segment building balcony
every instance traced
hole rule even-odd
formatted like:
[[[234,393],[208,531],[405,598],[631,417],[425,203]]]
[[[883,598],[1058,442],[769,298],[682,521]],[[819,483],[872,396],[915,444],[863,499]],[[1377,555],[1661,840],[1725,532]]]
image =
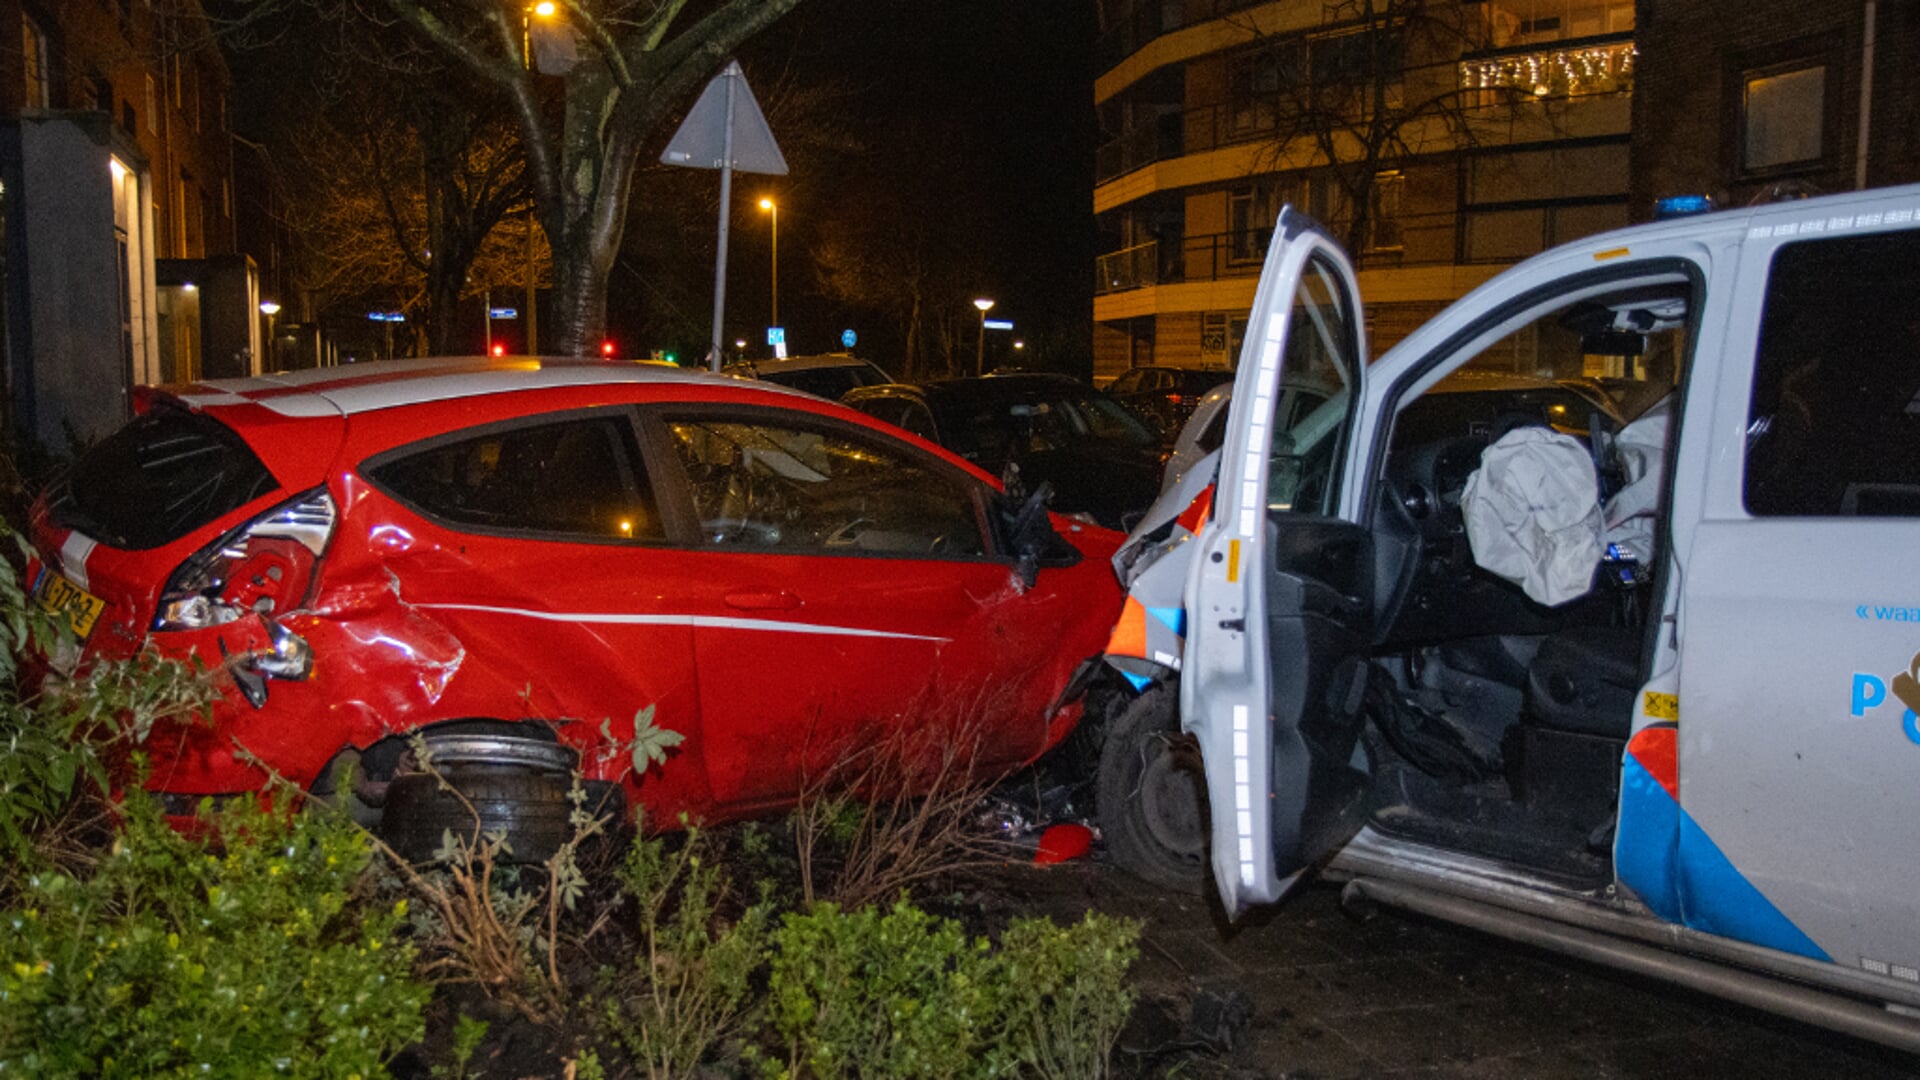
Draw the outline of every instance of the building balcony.
[[[1459,211],[1402,214],[1375,224],[1373,242],[1356,254],[1356,267],[1364,271],[1466,266],[1496,268],[1581,237],[1627,224],[1626,195],[1622,193],[1467,205]],[[1195,285],[1258,277],[1272,236],[1270,228],[1247,231],[1185,236],[1176,244],[1149,241],[1097,257],[1095,295],[1103,298],[1166,286]],[[1344,235],[1346,222],[1334,222],[1329,226],[1336,236]]]
[[[1602,93],[1631,92],[1637,52],[1631,31],[1544,44],[1532,44],[1465,54],[1459,61],[1460,88],[1468,92],[1480,92],[1488,100],[1469,104],[1492,104],[1514,93],[1538,99],[1575,97]]]

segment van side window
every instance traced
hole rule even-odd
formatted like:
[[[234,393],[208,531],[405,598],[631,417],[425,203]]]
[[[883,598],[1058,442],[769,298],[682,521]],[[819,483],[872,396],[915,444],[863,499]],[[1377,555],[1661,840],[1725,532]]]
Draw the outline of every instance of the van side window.
[[[1748,423],[1744,499],[1748,512],[1762,516],[1920,516],[1920,307],[1920,230],[1799,242],[1780,247],[1769,273]]]

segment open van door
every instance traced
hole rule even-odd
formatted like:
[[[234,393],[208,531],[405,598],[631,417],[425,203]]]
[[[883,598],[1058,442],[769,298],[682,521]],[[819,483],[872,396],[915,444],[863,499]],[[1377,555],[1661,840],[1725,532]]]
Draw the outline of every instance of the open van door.
[[[1182,727],[1199,742],[1209,791],[1213,871],[1228,914],[1281,897],[1306,868],[1349,837],[1364,806],[1370,777],[1360,735],[1374,609],[1372,540],[1359,516],[1366,500],[1341,497],[1361,402],[1365,363],[1363,320],[1352,266],[1335,241],[1310,219],[1289,207],[1282,211],[1259,284],[1238,368],[1212,512],[1200,530],[1186,588],[1188,619],[1181,684]],[[1336,390],[1316,407],[1276,416],[1284,387],[1308,382]]]

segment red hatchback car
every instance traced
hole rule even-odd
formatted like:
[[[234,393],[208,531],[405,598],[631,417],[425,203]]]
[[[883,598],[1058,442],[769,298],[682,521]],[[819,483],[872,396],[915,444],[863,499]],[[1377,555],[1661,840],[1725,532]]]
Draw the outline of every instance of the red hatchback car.
[[[807,750],[913,723],[931,700],[989,699],[1004,706],[981,714],[984,765],[1017,765],[1060,741],[1079,715],[1059,698],[1080,662],[1101,652],[1122,600],[1109,561],[1120,535],[1010,502],[993,479],[942,449],[821,399],[775,387],[654,366],[480,358],[384,362],[146,392],[137,419],[84,454],[34,509],[36,596],[71,614],[89,655],[127,655],[149,640],[167,656],[195,656],[226,673],[213,725],[170,730],[154,742],[150,788],[178,815],[205,797],[260,789],[270,768],[299,785],[328,791],[344,761],[358,763],[361,795],[376,811],[417,730],[481,761],[511,767],[529,744],[564,751],[604,795],[618,787],[656,821],[733,818],[792,804],[809,766]],[[666,765],[636,775],[629,755],[615,752],[649,704],[657,725],[685,737]]]

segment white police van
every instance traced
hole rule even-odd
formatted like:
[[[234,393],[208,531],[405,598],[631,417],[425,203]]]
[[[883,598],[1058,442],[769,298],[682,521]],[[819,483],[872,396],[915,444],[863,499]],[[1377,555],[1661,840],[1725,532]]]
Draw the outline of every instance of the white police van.
[[[1211,874],[1229,915],[1275,901],[1316,869],[1348,879],[1350,894],[1660,977],[1908,1049],[1920,1049],[1920,419],[1920,186],[1677,217],[1564,245],[1503,272],[1369,365],[1354,270],[1337,243],[1306,217],[1283,211],[1256,295],[1218,461],[1166,495],[1115,560],[1131,595],[1107,658],[1143,692],[1110,726],[1101,771],[1101,815],[1111,852],[1131,870],[1170,884]],[[1672,394],[1626,433],[1562,400],[1476,413],[1461,394],[1422,395],[1458,369],[1543,370],[1568,357],[1633,373]],[[1485,494],[1495,483],[1494,446],[1549,448],[1590,486],[1570,505],[1552,470],[1513,471],[1498,540],[1520,572],[1492,573]],[[1318,407],[1293,408],[1289,386],[1339,387]],[[1197,743],[1204,779],[1183,767],[1177,730]]]

